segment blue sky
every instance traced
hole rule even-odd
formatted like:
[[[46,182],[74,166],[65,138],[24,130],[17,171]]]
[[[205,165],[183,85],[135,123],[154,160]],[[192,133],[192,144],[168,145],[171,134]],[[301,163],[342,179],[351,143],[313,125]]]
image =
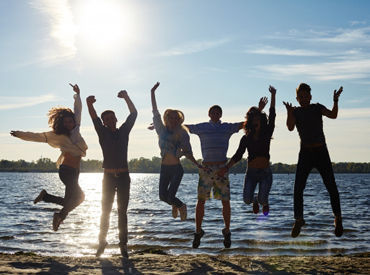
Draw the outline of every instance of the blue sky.
[[[35,160],[42,156],[56,159],[60,152],[46,145],[22,141],[10,136],[9,130],[48,131],[46,112],[53,106],[72,106],[72,90],[67,83],[79,83],[84,104],[81,132],[89,146],[87,159],[102,159],[102,154],[85,103],[87,95],[95,95],[97,100],[95,106],[99,114],[106,109],[113,109],[121,123],[129,113],[124,102],[115,96],[119,90],[126,89],[139,111],[139,116],[130,137],[129,158],[160,156],[155,133],[145,129],[152,119],[149,90],[156,81],[162,82],[156,95],[161,113],[167,108],[176,108],[184,111],[186,124],[208,121],[208,108],[216,103],[223,107],[223,122],[241,122],[249,107],[257,104],[260,97],[269,95],[268,85],[277,87],[277,118],[274,138],[271,144],[271,162],[296,163],[300,143],[297,132],[289,132],[285,126],[286,114],[282,101],[289,101],[296,105],[295,89],[301,81],[311,85],[313,102],[319,102],[331,109],[333,90],[343,86],[344,90],[339,103],[339,114],[336,120],[324,119],[324,129],[332,161],[370,162],[370,1],[216,1],[175,1],[171,0],[99,1],[65,0],[53,1],[41,0],[23,1],[1,0],[0,5],[0,113],[2,120],[0,127],[0,159],[19,160]],[[241,130],[231,138],[228,157],[234,153],[243,134]],[[191,140],[195,157],[201,158],[199,138],[192,135]]]

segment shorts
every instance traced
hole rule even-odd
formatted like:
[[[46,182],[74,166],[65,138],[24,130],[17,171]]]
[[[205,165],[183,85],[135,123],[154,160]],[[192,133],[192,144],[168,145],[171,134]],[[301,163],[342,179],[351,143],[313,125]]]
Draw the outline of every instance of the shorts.
[[[217,176],[217,171],[225,165],[223,164],[219,164],[217,165],[210,165],[204,166],[211,171],[204,171],[203,169],[199,169],[198,195],[198,200],[206,200],[211,198],[211,189],[213,189],[213,197],[219,200],[230,201],[230,186],[229,182],[228,173],[225,173],[224,177]]]

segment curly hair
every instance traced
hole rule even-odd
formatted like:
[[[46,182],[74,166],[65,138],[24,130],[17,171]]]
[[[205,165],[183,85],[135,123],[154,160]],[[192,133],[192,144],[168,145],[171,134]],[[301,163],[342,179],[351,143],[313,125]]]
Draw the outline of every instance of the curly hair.
[[[244,123],[243,124],[243,128],[246,134],[249,134],[254,135],[256,130],[254,124],[253,125],[253,120],[255,117],[259,117],[260,118],[261,132],[263,133],[265,130],[267,126],[268,117],[267,116],[264,112],[260,111],[257,107],[254,106],[250,108],[245,117],[246,119]]]
[[[71,117],[75,123],[75,116],[73,112],[70,108],[59,107],[55,107],[51,109],[50,109],[48,113],[48,123],[51,128],[52,128],[54,133],[58,135],[64,135],[68,136],[70,135],[70,131],[64,127],[64,123],[63,121],[65,117]]]

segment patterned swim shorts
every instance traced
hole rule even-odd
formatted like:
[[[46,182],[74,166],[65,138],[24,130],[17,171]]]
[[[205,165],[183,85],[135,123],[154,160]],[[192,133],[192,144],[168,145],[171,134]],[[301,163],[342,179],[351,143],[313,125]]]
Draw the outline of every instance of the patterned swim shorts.
[[[202,169],[199,169],[198,195],[198,200],[206,200],[211,198],[211,189],[213,189],[213,196],[215,199],[228,201],[230,198],[230,186],[229,182],[228,173],[225,173],[224,177],[217,176],[217,171],[225,165],[223,164],[216,165],[210,165],[204,166],[210,170],[206,172]]]

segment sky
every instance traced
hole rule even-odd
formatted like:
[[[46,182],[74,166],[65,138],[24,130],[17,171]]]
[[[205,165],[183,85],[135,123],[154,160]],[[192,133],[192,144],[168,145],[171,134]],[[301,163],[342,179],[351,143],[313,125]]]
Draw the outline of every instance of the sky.
[[[268,88],[271,84],[277,89],[276,126],[271,145],[271,161],[293,164],[298,160],[299,138],[297,131],[289,132],[286,127],[286,112],[282,100],[298,105],[295,96],[295,88],[303,81],[312,87],[312,103],[319,102],[331,110],[333,103],[333,91],[343,85],[344,90],[340,98],[338,118],[334,120],[324,117],[324,130],[332,162],[370,162],[370,1],[314,0],[307,1],[191,0],[137,0],[133,1],[93,0],[31,0],[27,1],[1,0],[0,5],[0,154],[0,159],[33,161],[45,157],[56,160],[60,152],[46,144],[22,141],[9,135],[10,130],[40,132],[49,131],[46,112],[54,106],[73,107],[73,92],[68,83],[79,84],[83,103],[81,133],[89,146],[86,159],[102,159],[102,153],[85,102],[86,96],[95,95],[98,114],[107,109],[114,109],[120,124],[127,118],[128,110],[124,100],[116,97],[121,89],[127,90],[139,113],[129,141],[129,159],[134,158],[160,156],[157,137],[154,131],[146,130],[152,120],[150,90],[158,80],[161,84],[157,91],[158,108],[162,114],[168,108],[183,110],[186,123],[190,124],[208,121],[208,108],[216,103],[223,108],[222,122],[243,122],[246,111],[258,103],[260,97],[269,96]],[[231,136],[228,157],[234,155],[243,131]],[[201,158],[199,137],[190,134],[195,158]]]

